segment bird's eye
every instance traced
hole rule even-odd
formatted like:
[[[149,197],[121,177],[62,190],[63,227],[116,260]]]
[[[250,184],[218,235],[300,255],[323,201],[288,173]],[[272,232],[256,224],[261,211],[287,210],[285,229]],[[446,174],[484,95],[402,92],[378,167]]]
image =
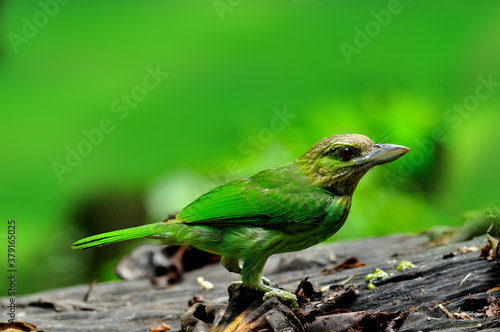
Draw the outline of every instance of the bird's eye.
[[[353,158],[355,154],[355,150],[353,148],[349,147],[345,147],[341,149],[339,154],[342,160],[346,161],[351,159]]]

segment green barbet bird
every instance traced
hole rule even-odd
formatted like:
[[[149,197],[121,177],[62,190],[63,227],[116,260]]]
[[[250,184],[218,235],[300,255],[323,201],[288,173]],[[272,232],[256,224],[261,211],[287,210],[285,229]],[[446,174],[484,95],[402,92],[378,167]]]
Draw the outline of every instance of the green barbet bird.
[[[221,256],[221,264],[229,271],[241,274],[242,283],[252,289],[265,292],[264,300],[272,296],[277,296],[297,309],[297,300],[294,294],[272,287],[262,274],[265,263],[271,254],[299,251],[324,241],[338,231],[346,220],[350,209],[353,192],[362,176],[374,166],[394,161],[410,150],[406,147],[388,144],[376,144],[367,137],[359,134],[346,134],[324,138],[313,146],[302,156],[293,162],[260,172],[251,177],[233,181],[212,190],[198,198],[179,212],[175,218],[152,224],[95,235],[75,242],[72,247],[76,249],[83,249],[141,237],[158,238],[171,245],[190,245]]]

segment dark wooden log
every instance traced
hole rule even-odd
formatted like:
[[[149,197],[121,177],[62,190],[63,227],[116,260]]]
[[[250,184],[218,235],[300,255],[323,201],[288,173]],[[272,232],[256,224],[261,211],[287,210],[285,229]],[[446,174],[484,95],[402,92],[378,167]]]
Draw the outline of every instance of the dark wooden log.
[[[362,331],[473,331],[500,327],[500,264],[479,257],[480,249],[488,242],[485,235],[469,241],[429,248],[426,236],[391,236],[319,246],[301,252],[272,256],[266,266],[265,274],[270,280],[286,290],[293,292],[306,277],[299,292],[300,312],[294,313],[284,304],[274,297],[263,303],[261,293],[238,286],[230,288],[231,299],[228,305],[228,287],[231,282],[240,279],[238,275],[226,272],[218,263],[185,273],[181,283],[160,287],[153,285],[147,280],[95,284],[84,302],[89,285],[83,285],[17,297],[17,320],[36,324],[41,331],[148,331],[158,326],[158,331],[166,330],[166,324],[174,331],[180,330],[181,326],[192,331],[222,330],[237,331],[238,326],[250,331],[265,328],[269,331],[346,331],[350,328]],[[388,277],[375,282],[376,288],[368,291],[365,276],[373,272],[377,267],[388,273]],[[213,283],[214,290],[202,290],[196,281],[198,275]],[[396,266],[403,260],[411,261],[415,267],[406,271],[397,271]],[[8,304],[8,298],[0,298],[3,308]],[[330,261],[333,253],[337,262]],[[318,291],[323,288],[327,290],[323,293]],[[349,258],[345,264],[338,264]]]

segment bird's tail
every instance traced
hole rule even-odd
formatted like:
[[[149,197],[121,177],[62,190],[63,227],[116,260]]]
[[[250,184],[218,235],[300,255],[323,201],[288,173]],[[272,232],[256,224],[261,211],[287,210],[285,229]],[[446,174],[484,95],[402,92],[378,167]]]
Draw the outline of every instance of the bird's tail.
[[[157,223],[144,225],[142,226],[119,230],[109,232],[92,236],[79,240],[72,244],[72,249],[86,249],[94,247],[127,240],[145,237],[163,237],[168,238],[168,230],[171,226],[176,225],[166,222],[159,222]]]

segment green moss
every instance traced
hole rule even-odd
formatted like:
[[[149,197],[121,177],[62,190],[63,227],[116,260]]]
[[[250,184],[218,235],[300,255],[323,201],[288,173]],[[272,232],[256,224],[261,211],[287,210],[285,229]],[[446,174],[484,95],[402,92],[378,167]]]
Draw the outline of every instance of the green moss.
[[[401,261],[397,268],[398,271],[405,271],[409,269],[414,267],[414,264],[412,262],[408,261]]]

